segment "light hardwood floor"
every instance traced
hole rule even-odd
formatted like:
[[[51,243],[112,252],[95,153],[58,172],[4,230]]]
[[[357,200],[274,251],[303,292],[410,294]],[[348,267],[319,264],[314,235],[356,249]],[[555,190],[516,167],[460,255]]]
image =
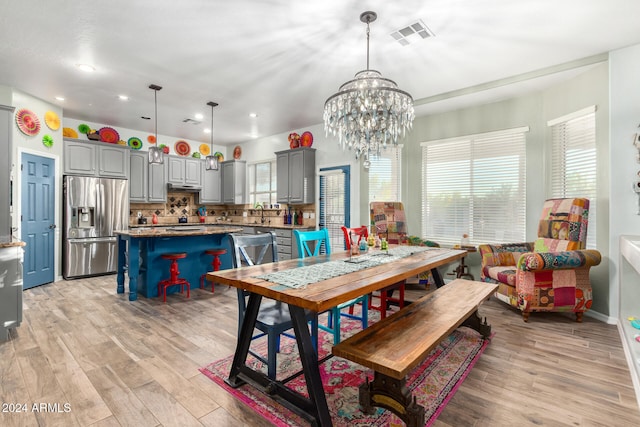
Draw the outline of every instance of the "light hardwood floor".
[[[14,412],[0,412],[0,426],[263,426],[268,424],[199,372],[198,368],[234,352],[237,326],[236,290],[217,285],[215,294],[194,288],[189,301],[178,295],[169,296],[167,303],[142,297],[137,302],[129,302],[126,296],[116,294],[115,275],[95,278],[63,281],[24,291],[24,322],[11,335],[11,340],[0,344],[0,403]],[[519,313],[493,299],[482,305],[481,315],[486,317],[497,335],[433,426],[640,426],[640,414],[616,327],[586,317],[583,323],[576,323],[569,314],[532,314],[529,323],[524,323]],[[16,412],[12,404],[27,404],[26,412]],[[415,288],[408,293],[414,298],[424,293],[423,289]]]

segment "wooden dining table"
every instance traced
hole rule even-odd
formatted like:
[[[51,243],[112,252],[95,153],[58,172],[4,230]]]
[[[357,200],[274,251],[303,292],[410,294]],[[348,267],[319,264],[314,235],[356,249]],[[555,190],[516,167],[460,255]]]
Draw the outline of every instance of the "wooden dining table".
[[[441,287],[444,283],[438,268],[457,261],[466,255],[466,251],[440,248],[423,248],[391,262],[374,266],[294,288],[257,277],[279,272],[293,273],[301,267],[338,261],[354,261],[347,252],[341,252],[300,259],[295,259],[247,267],[207,273],[207,280],[247,290],[250,294],[243,322],[239,331],[237,345],[229,375],[225,382],[235,388],[247,383],[261,390],[314,425],[325,426],[333,425],[320,375],[319,364],[318,355],[309,332],[305,309],[320,313],[354,298],[380,290],[390,285],[428,271],[432,273],[436,286]],[[261,301],[265,297],[288,303],[308,393],[308,398],[285,386],[293,377],[282,380],[272,380],[263,372],[250,368],[246,362]]]

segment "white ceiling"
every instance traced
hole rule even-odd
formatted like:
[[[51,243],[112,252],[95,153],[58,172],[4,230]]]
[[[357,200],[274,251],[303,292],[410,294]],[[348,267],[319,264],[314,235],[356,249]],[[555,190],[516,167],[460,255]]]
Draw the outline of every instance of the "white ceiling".
[[[323,102],[358,71],[366,68],[366,27],[358,18],[365,9],[377,12],[379,18],[371,26],[370,66],[413,95],[419,115],[472,102],[486,102],[543,86],[578,73],[582,67],[602,60],[608,51],[640,43],[640,0],[544,0],[508,1],[504,0],[300,1],[291,0],[231,1],[195,0],[24,1],[0,0],[0,85],[9,86],[63,107],[65,117],[153,133],[153,91],[147,87],[153,83],[164,87],[158,94],[158,133],[207,142],[210,138],[202,131],[210,126],[211,110],[205,103],[213,100],[221,105],[215,109],[215,143],[229,145],[249,140],[254,134],[263,137],[322,123]],[[390,37],[390,33],[421,18],[436,36],[403,47]],[[202,123],[194,125],[182,122],[199,112],[205,115]],[[76,68],[79,63],[92,64],[97,71],[85,74]],[[118,94],[128,94],[130,101],[119,101]],[[65,102],[56,101],[55,96],[65,96]],[[250,111],[258,114],[258,118],[249,118]]]

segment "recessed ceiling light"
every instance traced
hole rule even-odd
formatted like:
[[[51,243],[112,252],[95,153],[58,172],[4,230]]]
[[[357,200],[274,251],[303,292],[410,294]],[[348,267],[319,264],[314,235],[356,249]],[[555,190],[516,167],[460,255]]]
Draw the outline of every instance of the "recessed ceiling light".
[[[65,99],[64,97],[60,96],[56,96],[55,99],[59,101],[64,101]]]
[[[211,133],[211,129],[207,128],[205,130],[204,128],[204,133],[208,133],[207,134]]]
[[[129,100],[129,97],[125,95],[119,95],[118,98],[123,101],[125,101]]]
[[[95,71],[95,67],[92,66],[87,64],[76,64],[76,67],[80,70],[86,72],[93,72]]]
[[[257,113],[249,113],[249,117],[254,118],[258,117]]]
[[[198,120],[202,120],[204,118],[203,114],[199,113],[197,113],[193,116]]]

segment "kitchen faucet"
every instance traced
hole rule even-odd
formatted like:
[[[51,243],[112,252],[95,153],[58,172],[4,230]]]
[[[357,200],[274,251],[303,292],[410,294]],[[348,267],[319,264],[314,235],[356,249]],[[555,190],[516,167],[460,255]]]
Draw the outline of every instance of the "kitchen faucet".
[[[262,204],[257,204],[256,209],[260,209],[261,211],[261,223],[263,224],[265,223],[264,210],[264,206],[263,208]]]

